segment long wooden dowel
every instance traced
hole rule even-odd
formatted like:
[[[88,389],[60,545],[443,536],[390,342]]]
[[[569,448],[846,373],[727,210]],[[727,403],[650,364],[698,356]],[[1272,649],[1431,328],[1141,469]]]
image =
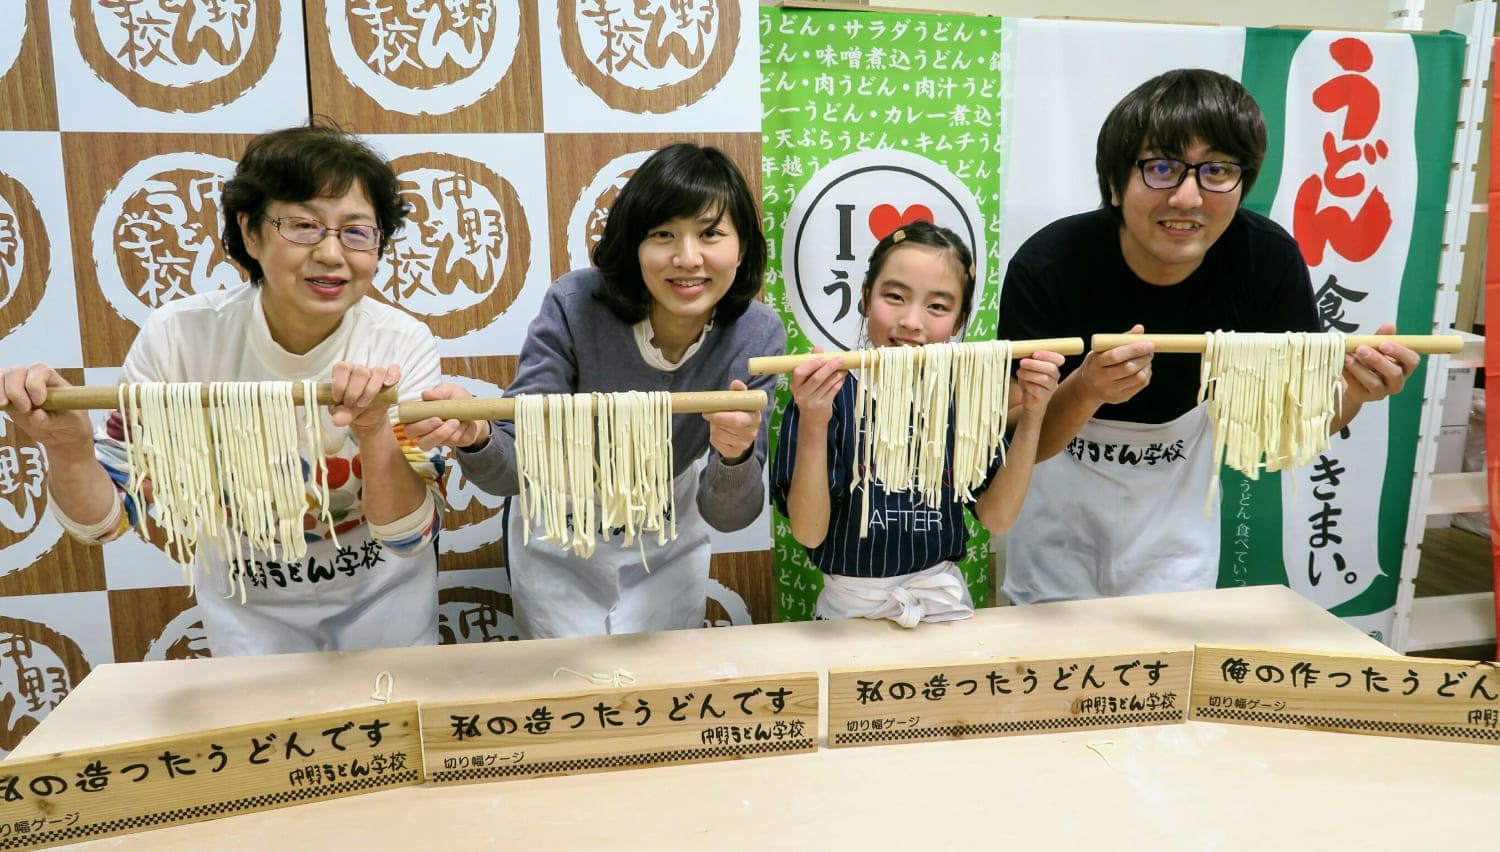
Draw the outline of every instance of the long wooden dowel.
[[[399,422],[410,423],[432,417],[466,420],[514,419],[514,398],[419,401],[398,403],[398,388],[387,388],[376,397],[379,402],[397,405]],[[672,412],[679,414],[702,413],[718,411],[760,411],[766,408],[769,398],[762,390],[729,391],[717,391],[672,393]],[[112,409],[118,406],[118,388],[110,386],[53,387],[41,407],[48,411]],[[332,403],[331,385],[320,384],[318,390],[318,404],[327,405]],[[293,396],[298,405],[302,403],[301,386],[293,384]],[[204,405],[208,404],[208,393],[205,388],[202,399]]]
[[[859,349],[849,351],[756,357],[749,359],[749,373],[753,375],[766,375],[792,372],[799,364],[818,359],[838,358],[846,369],[854,369],[859,366],[860,356]],[[1012,351],[1014,358],[1026,357],[1037,351],[1050,351],[1065,355],[1081,354],[1085,349],[1082,337],[1060,338],[1012,341]]]
[[[119,398],[118,386],[69,386],[49,389],[48,397],[39,407],[49,411],[62,411],[118,408]],[[333,401],[332,384],[323,383],[318,385],[317,398],[320,405],[330,405]],[[386,404],[396,404],[398,400],[398,387],[388,387],[376,396],[377,401]],[[293,382],[292,389],[294,402],[300,406],[303,402],[302,385]],[[201,392],[202,404],[207,405],[209,401],[209,390],[206,383]]]
[[[427,401],[401,403],[398,409],[400,422],[409,423],[432,417],[465,420],[514,420],[515,398],[493,398]],[[673,414],[687,414],[726,411],[763,411],[769,402],[766,392],[761,390],[680,392],[670,394]]]
[[[1092,337],[1092,350],[1102,351],[1138,342],[1153,342],[1156,353],[1202,353],[1205,348],[1205,336],[1201,334],[1097,334]],[[1360,346],[1378,347],[1379,343],[1393,343],[1405,346],[1420,354],[1457,354],[1463,349],[1463,338],[1457,335],[1348,335],[1345,340],[1347,352],[1353,352]]]

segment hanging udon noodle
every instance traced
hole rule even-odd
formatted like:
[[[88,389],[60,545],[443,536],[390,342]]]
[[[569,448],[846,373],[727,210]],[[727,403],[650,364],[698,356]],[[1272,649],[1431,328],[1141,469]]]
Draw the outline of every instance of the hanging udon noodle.
[[[973,490],[983,483],[997,451],[1003,460],[1012,352],[1009,340],[968,343],[945,342],[913,347],[904,346],[861,349],[855,411],[864,431],[864,442],[852,465],[851,487],[862,487],[860,536],[868,530],[869,490],[872,474],[885,490],[915,493],[922,505],[940,506],[951,419],[954,442],[952,454],[952,485],[958,499],[973,501]]]
[[[622,534],[621,546],[628,546],[646,533],[655,532],[659,544],[676,539],[674,500],[671,396],[665,392],[623,392],[617,393],[522,395],[515,397],[516,451],[524,541],[529,541],[533,526],[541,527],[541,540],[553,542],[582,558],[591,557],[599,537],[608,542],[616,530]]]
[[[1208,496],[1210,503],[1218,493],[1220,462],[1256,480],[1261,470],[1272,472],[1304,465],[1329,445],[1331,427],[1338,414],[1345,347],[1342,333],[1239,333],[1216,331],[1207,333],[1202,357],[1199,402],[1208,401],[1207,413],[1213,427],[1213,473]]]
[[[145,488],[149,482],[152,513],[165,538],[166,551],[186,564],[184,575],[191,588],[195,583],[191,568],[199,546],[207,546],[230,567],[230,586],[246,599],[242,564],[258,554],[294,562],[306,554],[303,521],[309,502],[298,440],[310,449],[312,481],[321,484],[322,521],[331,529],[321,418],[316,402],[317,383],[308,379],[301,383],[305,405],[300,437],[291,381],[208,383],[206,406],[203,383],[123,383],[118,390],[130,476],[124,487],[135,504],[141,535],[147,537]]]

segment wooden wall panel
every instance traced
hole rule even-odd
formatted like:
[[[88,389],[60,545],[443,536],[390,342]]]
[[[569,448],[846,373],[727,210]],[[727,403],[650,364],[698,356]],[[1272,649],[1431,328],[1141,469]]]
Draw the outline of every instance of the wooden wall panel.
[[[45,131],[58,129],[58,112],[53,70],[49,56],[51,49],[51,30],[46,0],[20,0],[25,5],[16,5],[18,0],[8,0],[0,11],[0,128],[10,130]],[[4,66],[6,57],[13,57],[8,67]]]
[[[121,364],[140,326],[136,320],[162,304],[204,288],[215,289],[246,277],[221,246],[218,194],[251,136],[227,134],[125,134],[63,133],[63,147],[80,314],[89,328],[83,339],[84,367],[115,366]]]

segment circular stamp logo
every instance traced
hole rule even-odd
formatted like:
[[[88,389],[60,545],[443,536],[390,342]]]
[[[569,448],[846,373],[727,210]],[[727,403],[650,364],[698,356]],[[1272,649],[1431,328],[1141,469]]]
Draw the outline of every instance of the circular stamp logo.
[[[5,3],[0,8],[0,78],[4,77],[10,70],[19,56],[27,31],[27,3]]]
[[[707,588],[707,604],[704,627],[715,627],[738,626],[752,624],[753,620],[742,596],[717,580],[709,578]]]
[[[573,206],[567,223],[566,240],[570,269],[586,268],[592,264],[592,251],[602,237],[608,214],[616,198],[636,169],[652,154],[652,149],[627,153],[614,158],[597,172],[592,180],[581,192]]]
[[[860,151],[837,159],[818,171],[799,192],[789,212],[782,250],[782,272],[787,302],[809,341],[826,349],[850,350],[860,346],[863,324],[858,305],[869,254],[880,240],[903,223],[922,218],[953,230],[969,245],[974,256],[976,288],[972,303],[980,305],[986,278],[987,237],[976,201],[968,188],[945,168],[921,156],[893,150]]]
[[[200,153],[178,152],[149,157],[131,168],[106,195],[95,218],[91,240],[101,293],[120,316],[140,327],[155,308],[190,294],[234,286],[247,280],[244,273],[228,258],[219,239],[223,223],[219,200],[224,185],[236,164],[224,158]]]
[[[211,656],[205,628],[196,606],[189,606],[171,619],[156,638],[152,640],[143,658],[144,661],[197,659]]]
[[[377,297],[420,318],[434,321],[434,331],[443,339],[455,339],[484,328],[511,306],[524,283],[530,264],[531,238],[526,216],[513,185],[481,163],[453,154],[426,153],[399,157],[391,161],[410,209],[405,227],[387,246],[385,263],[374,277]]]
[[[738,0],[603,0],[576,0],[558,3],[558,26],[564,60],[579,82],[613,108],[634,113],[668,113],[694,103],[719,84],[731,66],[739,41],[740,7]]]
[[[199,113],[235,101],[264,77],[271,64],[280,30],[280,0],[257,2],[247,0],[72,0],[71,10],[78,47],[89,68],[137,106],[161,111]]]
[[[353,87],[365,92],[385,109],[409,114],[441,115],[472,104],[498,86],[513,63],[520,36],[521,13],[515,0],[396,0],[376,3],[365,0],[327,0],[325,21],[334,64]]]
[[[515,640],[520,637],[512,616],[512,603],[509,594],[486,588],[470,586],[455,586],[439,590],[439,625],[440,645]]]
[[[16,427],[9,416],[0,414],[0,577],[28,567],[59,544],[62,529],[47,511],[47,494],[44,484],[47,465],[44,449],[35,444]]]
[[[0,171],[0,311],[6,318],[0,337],[10,334],[28,320],[41,302],[51,269],[50,244],[43,220],[24,184]]]
[[[0,751],[10,752],[62,701],[91,669],[79,645],[71,638],[42,623],[0,615]]]

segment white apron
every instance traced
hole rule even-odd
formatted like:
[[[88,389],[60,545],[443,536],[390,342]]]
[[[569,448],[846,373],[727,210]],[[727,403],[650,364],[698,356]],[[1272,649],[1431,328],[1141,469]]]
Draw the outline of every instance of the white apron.
[[[525,545],[520,508],[508,501],[506,522],[507,554],[515,621],[520,638],[544,638],[641,632],[702,627],[705,618],[711,549],[708,527],[695,506],[701,463],[690,467],[674,481],[677,539],[660,546],[653,531],[622,548],[619,533],[598,542],[593,555],[585,561],[552,542],[543,542],[535,529]],[[642,566],[642,541],[645,561]]]
[[[887,618],[910,630],[923,621],[935,622],[959,620],[973,616],[973,603],[968,587],[958,566],[953,561],[943,561],[920,572],[890,577],[854,577],[838,575],[824,575],[824,585],[816,604],[817,616],[822,619],[832,619],[860,617],[874,619]]]
[[[1220,545],[1219,509],[1217,496],[1208,515],[1203,512],[1213,469],[1211,426],[1203,404],[1166,424],[1140,424],[1095,419],[1089,421],[1063,452],[1036,466],[1021,513],[1007,537],[1007,560],[1004,593],[1015,604],[1214,588],[1217,583]]]
[[[227,567],[216,564],[208,574],[198,565],[196,600],[214,657],[431,645],[438,644],[436,556],[431,551],[404,558],[385,551],[371,539],[368,523],[339,535],[342,553],[329,541],[309,543],[308,555],[300,562],[286,563],[268,559],[253,562],[245,582],[246,603],[240,603],[238,587],[230,588]]]

